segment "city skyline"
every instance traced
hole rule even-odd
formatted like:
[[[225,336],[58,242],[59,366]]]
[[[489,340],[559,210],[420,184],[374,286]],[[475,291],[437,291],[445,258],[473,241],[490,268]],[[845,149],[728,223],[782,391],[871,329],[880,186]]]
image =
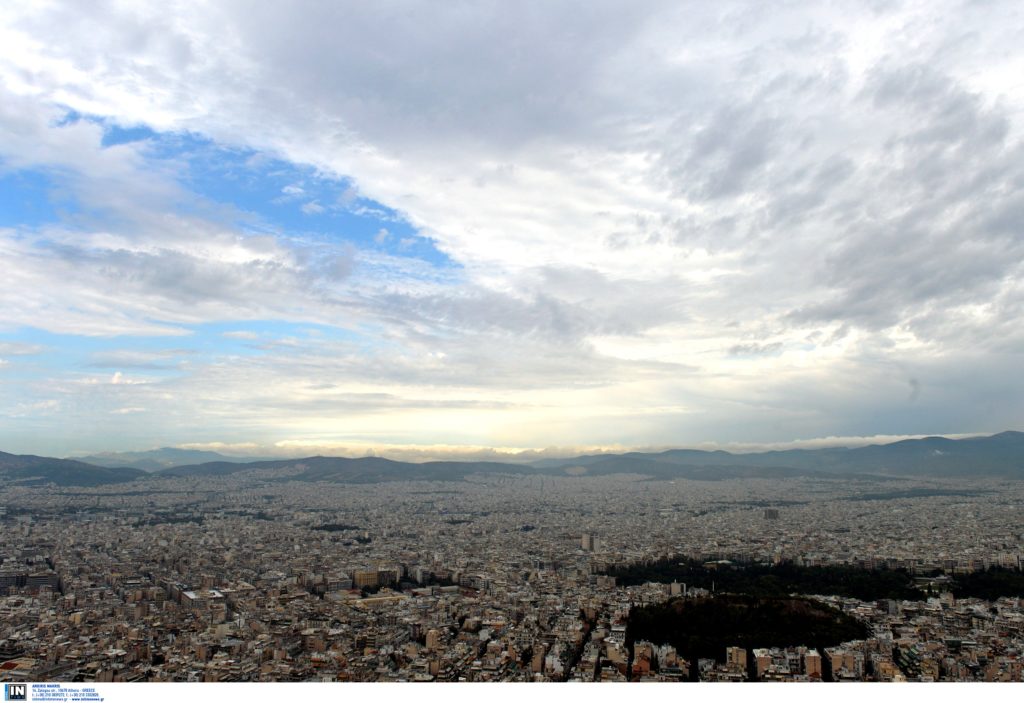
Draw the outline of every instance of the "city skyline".
[[[822,439],[987,434],[1024,427],[1022,246],[1021,9],[1012,2],[769,7],[751,4],[555,4],[542,7],[318,4],[189,6],[4,4],[0,21],[0,259],[0,450],[51,455],[188,446],[254,454],[327,452],[468,455],[491,448],[521,450],[773,445]]]

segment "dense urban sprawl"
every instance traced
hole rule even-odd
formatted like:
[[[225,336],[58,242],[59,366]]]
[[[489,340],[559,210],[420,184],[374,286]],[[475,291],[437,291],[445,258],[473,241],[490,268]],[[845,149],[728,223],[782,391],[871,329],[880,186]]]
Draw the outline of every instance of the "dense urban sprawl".
[[[952,680],[1021,681],[1024,658],[1024,599],[1009,596],[993,601],[954,598],[943,578],[998,565],[1019,569],[1024,548],[1024,484],[1012,481],[915,479],[898,481],[794,479],[707,481],[652,481],[636,475],[597,477],[486,476],[459,482],[405,482],[347,485],[282,481],[280,474],[168,479],[143,491],[124,484],[93,488],[7,486],[0,491],[0,680],[107,681],[415,681],[836,680]],[[708,591],[677,583],[623,586],[604,573],[611,567],[675,556],[811,565],[847,564],[866,569],[903,568],[927,581],[933,596],[919,601],[861,601],[833,596],[815,596],[868,624],[872,636],[825,649],[729,647],[714,659],[686,660],[668,644],[627,640],[630,609],[676,597],[709,597]]]

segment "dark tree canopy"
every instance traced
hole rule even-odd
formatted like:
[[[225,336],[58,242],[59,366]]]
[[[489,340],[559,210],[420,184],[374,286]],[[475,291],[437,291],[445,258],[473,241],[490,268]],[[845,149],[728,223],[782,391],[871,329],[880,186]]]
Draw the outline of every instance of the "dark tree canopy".
[[[681,557],[675,557],[647,564],[636,564],[608,570],[607,574],[615,577],[620,585],[636,585],[648,582],[668,583],[675,581],[696,587],[722,592],[767,597],[783,597],[794,593],[843,596],[869,601],[882,599],[923,600],[924,594],[914,587],[911,575],[906,570],[870,570],[844,565],[814,566],[799,566],[788,561],[777,565],[757,564],[743,564],[706,566],[703,562]]]
[[[694,661],[698,658],[712,658],[723,662],[727,646],[739,646],[751,651],[755,648],[799,646],[803,645],[821,650],[844,642],[867,638],[870,629],[863,623],[827,605],[800,598],[765,598],[742,595],[731,595],[711,598],[675,599],[661,604],[632,608],[626,633],[628,642],[647,640],[659,644],[672,644],[683,657]]]

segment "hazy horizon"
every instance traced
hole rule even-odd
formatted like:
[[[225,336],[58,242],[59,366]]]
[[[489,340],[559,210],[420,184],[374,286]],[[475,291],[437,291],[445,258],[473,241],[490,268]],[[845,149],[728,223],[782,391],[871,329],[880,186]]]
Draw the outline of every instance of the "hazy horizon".
[[[217,443],[158,446],[121,450],[76,451],[61,456],[71,459],[93,456],[143,453],[172,449],[214,452],[230,458],[285,459],[321,456],[358,458],[363,457],[379,457],[416,463],[420,462],[449,460],[468,461],[493,461],[513,463],[527,463],[544,459],[559,459],[585,455],[659,452],[676,449],[726,452],[740,454],[798,449],[847,448],[886,444],[907,440],[938,436],[950,439],[960,439],[989,436],[996,433],[978,433],[902,435],[878,435],[870,437],[828,437],[772,443],[730,443],[726,444],[698,443],[683,445],[636,446],[612,446],[606,445],[570,447],[521,448],[511,447],[455,447],[414,445],[374,447],[323,445],[278,446],[274,445],[225,445]]]

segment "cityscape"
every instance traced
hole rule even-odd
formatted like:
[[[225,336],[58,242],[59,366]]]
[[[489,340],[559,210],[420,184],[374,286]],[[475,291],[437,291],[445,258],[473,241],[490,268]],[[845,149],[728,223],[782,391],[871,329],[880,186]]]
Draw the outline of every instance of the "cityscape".
[[[292,1],[2,0],[0,15],[0,677],[5,703],[191,703],[421,695],[448,703],[563,698],[566,690],[621,703],[626,692],[736,699],[906,698],[904,692],[1020,698],[1024,669],[1024,3],[1017,0],[638,0],[296,0]]]
[[[1021,681],[1024,662],[1024,527],[1020,515],[1024,483],[1013,477],[908,477],[807,473],[786,477],[664,478],[626,472],[589,476],[585,466],[543,471],[509,465],[459,478],[360,482],[302,481],[303,460],[278,469],[238,463],[224,475],[197,475],[199,469],[89,486],[53,481],[52,460],[35,469],[37,480],[7,480],[0,490],[0,613],[0,676],[5,681],[452,681],[989,681]],[[863,624],[861,636],[815,649],[817,634],[802,642],[735,642],[697,657],[667,641],[647,641],[632,631],[641,610],[667,603],[729,599],[730,574],[759,567],[783,575],[783,564],[798,569],[852,568],[865,574],[897,577],[899,590],[863,599],[832,592],[782,593],[807,599]],[[691,580],[631,578],[630,568],[678,562],[693,564]],[[963,579],[993,572],[1012,579],[979,597]]]

